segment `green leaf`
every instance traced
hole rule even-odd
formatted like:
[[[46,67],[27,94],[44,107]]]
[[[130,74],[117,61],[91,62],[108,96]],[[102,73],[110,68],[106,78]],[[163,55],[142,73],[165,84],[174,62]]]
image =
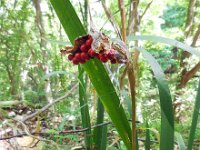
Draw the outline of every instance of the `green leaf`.
[[[197,93],[196,100],[195,102],[193,115],[192,120],[192,124],[190,129],[190,133],[188,143],[188,150],[192,150],[192,148],[194,140],[195,135],[195,131],[197,127],[198,118],[200,110],[200,81],[199,79],[199,84]]]
[[[79,83],[79,101],[81,109],[81,113],[82,127],[84,128],[88,128],[90,129],[85,132],[84,131],[85,143],[87,149],[91,149],[92,147],[92,139],[91,132],[92,134],[90,127],[91,129],[90,118],[89,109],[88,105],[88,101],[86,91],[86,84],[83,78],[84,74],[83,75],[84,70],[79,66],[78,65],[79,77],[78,75]]]
[[[94,59],[87,62],[83,65],[82,66],[83,68],[89,76],[90,79],[97,92],[99,97],[103,104],[105,109],[110,117],[118,132],[121,137],[127,148],[127,149],[131,149],[131,129],[126,116],[123,108],[120,102],[119,98],[111,81],[103,65],[99,60]],[[86,33],[74,9],[69,0],[51,0],[51,3],[53,7],[56,12],[58,17],[62,24],[72,44],[74,41],[74,39],[82,35],[86,34]]]
[[[158,42],[171,45],[182,49],[190,53],[199,57],[200,57],[200,51],[196,48],[194,48],[178,41],[176,40],[171,39],[159,36],[146,36],[148,35],[134,36],[132,35],[127,37],[129,38],[127,39],[132,40],[147,40],[151,41]]]
[[[94,129],[94,139],[95,149],[98,150],[106,150],[107,133],[107,126],[101,126],[99,127]],[[98,98],[97,111],[97,121],[96,123],[97,125],[103,123],[104,117],[104,109],[103,105],[99,99]]]
[[[142,48],[141,47],[137,47],[137,48],[143,55],[147,60],[151,67],[155,77],[156,78],[158,87],[160,100],[161,114],[161,130],[160,149],[163,150],[173,150],[174,138],[174,123],[173,108],[171,96],[169,88],[163,72],[160,66],[152,55]]]

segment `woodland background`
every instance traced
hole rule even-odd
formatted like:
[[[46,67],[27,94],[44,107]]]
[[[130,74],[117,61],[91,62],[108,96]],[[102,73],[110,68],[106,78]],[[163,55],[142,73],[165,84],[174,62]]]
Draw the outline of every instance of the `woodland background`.
[[[78,78],[79,74],[78,67],[69,62],[65,56],[61,56],[60,49],[66,45],[71,45],[69,40],[50,2],[42,0],[12,0],[8,1],[4,0],[0,0],[0,92],[0,138],[9,137],[7,141],[0,139],[0,148],[10,147],[10,149],[22,148],[39,149],[70,149],[87,148],[84,143],[85,137],[83,131],[81,109],[87,105],[89,112],[90,122],[93,127],[97,122],[97,117],[98,105],[102,105],[98,98],[98,96],[87,75],[83,71],[87,97],[87,101],[84,105],[80,104],[79,98],[80,90],[76,84],[80,82]],[[132,0],[124,0],[124,6],[127,20],[126,24],[127,28],[127,35],[153,35],[165,37],[179,41],[196,48],[200,48],[200,0],[144,0],[139,1],[134,5]],[[149,41],[138,41],[140,45],[151,53],[161,66],[168,81],[173,101],[173,106],[175,114],[175,132],[181,133],[181,137],[185,143],[187,143],[199,80],[200,70],[199,58],[192,55],[176,47]],[[160,116],[159,97],[154,77],[150,67],[141,55],[137,67],[137,112],[139,144],[141,149],[145,147],[145,139],[146,121],[150,129],[151,149],[158,149],[159,145]],[[112,38],[120,38],[121,26],[121,21],[120,8],[117,1],[113,0],[108,1],[104,0],[98,1],[93,0],[89,1],[86,0],[82,1],[71,1],[86,30],[89,30],[90,21],[88,8],[90,7],[92,19],[96,27],[107,35]],[[122,92],[119,89],[119,79],[123,73],[124,65],[116,65],[106,64],[105,66],[127,115],[130,119],[130,101],[128,81],[125,76]],[[125,149],[125,146],[118,135],[106,112],[104,112],[104,122],[102,130],[106,130],[106,149]],[[198,122],[194,139],[193,149],[200,149],[200,125]],[[45,132],[38,141],[38,139],[29,135],[32,132]],[[49,107],[43,113],[30,116],[45,106]],[[20,138],[13,138],[14,135],[19,135],[23,133],[27,135]],[[178,149],[178,143],[174,145]],[[70,132],[76,130],[74,134]],[[55,100],[59,101],[54,104]]]

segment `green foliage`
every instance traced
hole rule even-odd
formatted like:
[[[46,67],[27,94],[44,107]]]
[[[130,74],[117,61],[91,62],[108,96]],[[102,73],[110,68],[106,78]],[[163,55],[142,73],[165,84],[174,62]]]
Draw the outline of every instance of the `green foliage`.
[[[163,29],[167,30],[165,29],[176,28],[174,27],[180,28],[184,27],[185,19],[186,21],[187,12],[187,8],[184,6],[180,5],[177,3],[173,4],[175,5],[170,5],[164,10],[163,15],[161,18],[164,19],[165,23],[161,24],[162,29]]]

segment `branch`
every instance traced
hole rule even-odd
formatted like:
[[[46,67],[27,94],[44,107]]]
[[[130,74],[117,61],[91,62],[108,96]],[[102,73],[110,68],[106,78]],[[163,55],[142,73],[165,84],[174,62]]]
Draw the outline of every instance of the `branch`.
[[[140,17],[139,16],[139,21],[140,23],[143,17],[146,13],[147,11],[150,7],[153,1],[154,0],[151,0],[146,7],[144,11]]]
[[[181,88],[185,87],[187,82],[193,77],[200,68],[200,61],[198,64],[194,66],[191,70],[187,72],[182,76],[179,87]]]
[[[119,37],[121,39],[122,39],[121,36],[119,29],[116,23],[115,22],[115,21],[112,14],[111,13],[107,7],[106,8],[105,0],[101,0],[103,9],[104,9],[106,15],[113,27],[115,31]]]
[[[51,102],[53,103],[49,103],[45,106],[39,110],[28,116],[21,120],[23,122],[24,122],[38,115],[43,112],[56,103],[63,99],[67,97],[77,88],[78,84],[77,84],[73,86],[70,91],[63,96],[56,99]]]

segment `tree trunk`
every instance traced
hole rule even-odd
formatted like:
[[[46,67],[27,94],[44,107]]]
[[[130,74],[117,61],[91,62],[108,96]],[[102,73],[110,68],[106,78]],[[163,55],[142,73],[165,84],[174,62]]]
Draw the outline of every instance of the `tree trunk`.
[[[45,35],[45,30],[42,18],[42,13],[40,5],[41,1],[42,0],[33,0],[33,3],[35,7],[36,13],[36,24],[39,30],[40,34],[40,47],[42,51],[43,61],[40,69],[42,69],[44,73],[44,75],[49,73],[49,68],[48,59],[49,61],[48,57],[49,57],[46,48],[47,50],[46,44],[47,46]],[[44,87],[46,99],[48,102],[52,102],[53,99],[52,96],[50,81],[46,79]]]
[[[181,55],[180,66],[180,70],[182,70],[180,76],[180,80],[178,80],[175,97],[174,100],[174,110],[175,114],[177,114],[179,110],[180,104],[181,103],[177,102],[178,97],[180,97],[183,93],[179,91],[184,88],[189,80],[193,78],[198,70],[200,69],[200,62],[194,66],[191,70],[187,70],[187,62],[184,60],[192,55],[188,52],[186,51],[183,51]],[[190,0],[188,7],[188,11],[186,23],[185,28],[185,35],[186,39],[189,38],[190,35],[192,30],[194,19],[194,9],[196,2],[196,0]],[[190,46],[195,47],[198,37],[199,39],[200,31],[200,23],[196,32],[193,37],[192,44],[191,42]],[[175,115],[175,119],[179,122],[181,116],[179,116]]]

